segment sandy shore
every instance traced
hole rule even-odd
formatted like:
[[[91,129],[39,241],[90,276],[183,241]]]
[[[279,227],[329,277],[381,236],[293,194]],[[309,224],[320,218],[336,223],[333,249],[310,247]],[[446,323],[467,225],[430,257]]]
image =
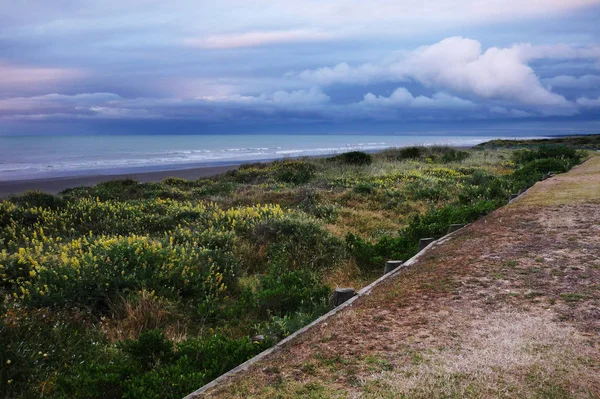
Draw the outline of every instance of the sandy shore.
[[[141,182],[160,181],[168,177],[178,177],[190,180],[194,180],[205,177],[214,176],[225,172],[229,170],[235,169],[240,165],[229,165],[225,166],[199,167],[198,168],[174,170],[110,175],[81,176],[71,177],[7,181],[0,181],[0,198],[5,198],[11,195],[15,195],[23,193],[29,190],[36,190],[55,194],[68,188],[84,186],[92,186],[104,182],[116,179],[131,178]]]

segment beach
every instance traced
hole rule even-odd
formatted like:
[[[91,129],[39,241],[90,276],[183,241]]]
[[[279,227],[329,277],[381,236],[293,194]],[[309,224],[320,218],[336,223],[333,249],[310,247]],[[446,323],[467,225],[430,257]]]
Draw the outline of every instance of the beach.
[[[194,180],[217,175],[236,168],[240,165],[238,164],[231,164],[233,165],[200,167],[195,168],[163,171],[133,173],[110,175],[103,175],[81,176],[37,179],[30,179],[6,181],[0,181],[0,198],[4,198],[14,195],[18,195],[30,190],[37,190],[43,192],[55,194],[69,188],[85,186],[92,186],[104,182],[116,179],[123,179],[130,178],[141,182],[160,181],[169,177],[177,177],[189,180]]]

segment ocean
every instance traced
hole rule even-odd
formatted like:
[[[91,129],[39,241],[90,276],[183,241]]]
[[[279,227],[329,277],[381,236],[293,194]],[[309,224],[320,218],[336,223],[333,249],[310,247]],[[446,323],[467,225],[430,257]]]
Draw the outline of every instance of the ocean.
[[[107,175],[127,173],[181,169],[196,167],[224,165],[282,158],[333,154],[356,150],[375,151],[387,148],[415,145],[440,145],[469,146],[500,137],[484,136],[402,135],[213,135],[90,135],[72,136],[40,135],[36,136],[0,136],[0,181],[93,175]]]

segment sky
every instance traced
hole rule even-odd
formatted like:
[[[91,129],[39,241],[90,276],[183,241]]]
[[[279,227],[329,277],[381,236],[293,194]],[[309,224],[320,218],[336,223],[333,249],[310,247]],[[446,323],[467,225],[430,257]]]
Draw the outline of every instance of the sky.
[[[600,0],[327,0],[222,0],[216,1],[193,0],[16,0],[0,0],[0,134],[128,134],[276,133],[296,132],[305,133],[388,133],[433,130],[463,131],[515,129],[555,132],[600,132]]]

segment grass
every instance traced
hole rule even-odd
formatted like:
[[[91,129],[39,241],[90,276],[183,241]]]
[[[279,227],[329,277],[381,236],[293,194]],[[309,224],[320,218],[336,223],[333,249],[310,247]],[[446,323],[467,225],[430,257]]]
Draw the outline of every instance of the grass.
[[[34,192],[0,202],[0,319],[0,391],[4,397],[94,397],[111,398],[182,397],[305,325],[329,309],[329,296],[334,286],[362,286],[380,276],[386,258],[407,259],[415,253],[419,237],[443,235],[449,224],[470,222],[506,203],[507,193],[533,184],[549,167],[564,171],[582,157],[551,156],[551,162],[540,163],[536,152],[526,153],[535,160],[519,161],[510,150],[459,151],[443,147],[418,148],[392,149],[373,155],[358,153],[326,159],[287,160],[244,166],[215,178],[193,181],[171,178],[159,183],[140,183],[130,180],[116,180],[93,187],[69,189],[57,196]],[[304,397],[336,397],[319,384],[310,382],[289,385],[290,390]],[[340,365],[354,364],[355,360],[333,354],[316,356],[311,362],[334,370]],[[455,291],[450,280],[440,280],[425,287],[430,293]],[[357,361],[389,372],[391,364],[382,357]],[[265,340],[250,339],[260,333]]]

